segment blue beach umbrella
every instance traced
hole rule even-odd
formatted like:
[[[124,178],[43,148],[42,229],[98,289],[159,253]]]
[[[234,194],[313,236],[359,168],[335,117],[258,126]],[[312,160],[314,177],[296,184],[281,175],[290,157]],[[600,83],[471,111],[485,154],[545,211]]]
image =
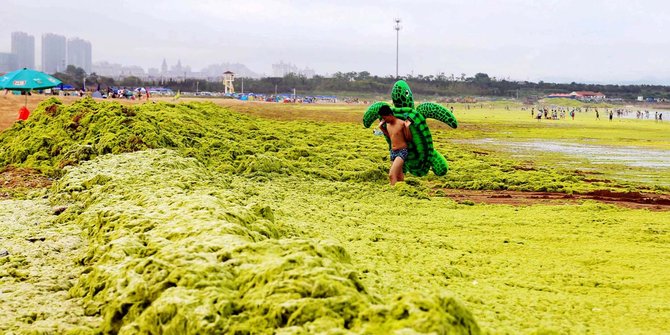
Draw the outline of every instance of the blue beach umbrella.
[[[27,102],[27,93],[32,90],[38,90],[45,89],[57,86],[62,82],[54,77],[42,72],[30,69],[24,68],[23,69],[7,73],[4,76],[0,77],[0,89],[13,90],[25,92],[26,96],[26,104]]]

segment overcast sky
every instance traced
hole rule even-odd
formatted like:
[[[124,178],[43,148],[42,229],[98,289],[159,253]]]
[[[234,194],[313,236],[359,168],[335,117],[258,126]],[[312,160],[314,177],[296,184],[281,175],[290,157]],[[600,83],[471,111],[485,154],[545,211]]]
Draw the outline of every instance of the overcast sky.
[[[440,73],[471,76],[482,71],[493,77],[535,81],[624,83],[633,82],[670,84],[670,1],[660,0],[446,0],[440,1],[418,0],[389,1],[367,0],[277,0],[163,0],[159,1],[121,0],[108,1],[88,0],[1,0],[0,52],[10,52],[12,31],[23,31],[36,36],[36,63],[40,64],[41,35],[48,32],[89,40],[93,47],[93,63],[102,61],[159,68],[164,57],[171,66],[179,60],[196,71],[210,64],[227,62],[245,64],[254,72],[272,75],[272,63],[290,62],[301,68],[310,67],[320,74],[331,74],[335,72],[368,71],[381,76],[395,74],[396,56],[396,35],[393,18],[401,17],[399,74],[427,75]]]

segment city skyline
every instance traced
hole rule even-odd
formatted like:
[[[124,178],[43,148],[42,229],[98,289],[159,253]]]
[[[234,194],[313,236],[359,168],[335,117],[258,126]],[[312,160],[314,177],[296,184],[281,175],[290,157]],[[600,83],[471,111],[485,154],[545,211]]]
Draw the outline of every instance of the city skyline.
[[[670,3],[652,0],[635,2],[594,0],[586,1],[477,0],[472,2],[419,0],[409,3],[405,1],[347,0],[331,3],[300,0],[285,2],[254,0],[239,2],[205,0],[194,2],[168,0],[158,3],[118,1],[111,7],[100,1],[72,0],[63,5],[44,1],[30,2],[8,0],[6,19],[0,22],[0,31],[25,31],[34,36],[57,28],[59,34],[79,36],[95,45],[94,61],[140,66],[145,69],[160,67],[162,59],[178,60],[198,71],[212,64],[230,63],[243,64],[257,73],[273,74],[272,64],[283,60],[322,74],[365,71],[382,76],[395,74],[396,33],[393,18],[400,17],[403,26],[399,33],[399,75],[464,74],[486,73],[493,77],[517,80],[562,82],[670,84],[670,69],[665,64],[665,55],[670,53],[670,43],[663,38],[670,30],[670,22],[663,14],[670,11]],[[7,36],[0,36],[0,45],[7,45]],[[38,20],[25,20],[29,16]]]
[[[33,35],[20,31],[15,31],[11,33],[11,45],[10,52],[4,52],[0,50],[0,71],[7,72],[22,68],[27,68],[39,70],[49,73],[61,72],[65,70],[68,65],[72,65],[83,68],[87,73],[91,73],[92,69],[92,46],[90,42],[77,37],[68,38],[62,35],[51,33],[45,33],[41,35],[41,43],[37,44]],[[39,65],[36,61],[36,46],[39,46],[39,56],[40,60]]]
[[[204,78],[218,76],[223,72],[233,70],[240,75],[250,77],[260,77],[266,74],[259,74],[249,69],[243,64],[232,64],[228,63],[216,64],[210,64],[200,71],[193,71],[190,65],[182,65],[181,60],[177,59],[176,63],[168,67],[166,58],[164,58],[160,70],[155,67],[144,68],[138,65],[111,63],[105,60],[92,62],[92,46],[90,42],[77,37],[68,38],[62,35],[51,33],[42,34],[40,49],[41,60],[38,67],[35,61],[35,37],[24,32],[11,32],[11,53],[0,53],[0,64],[0,71],[11,71],[15,69],[24,67],[36,69],[49,73],[64,72],[68,65],[73,65],[81,68],[88,74],[94,73],[105,76],[116,77],[127,75],[132,75],[142,77],[166,77],[179,78],[189,76]],[[308,67],[303,69],[299,68],[294,64],[280,60],[281,62],[272,64],[272,76],[283,76],[290,73],[300,74],[312,78],[316,72]]]

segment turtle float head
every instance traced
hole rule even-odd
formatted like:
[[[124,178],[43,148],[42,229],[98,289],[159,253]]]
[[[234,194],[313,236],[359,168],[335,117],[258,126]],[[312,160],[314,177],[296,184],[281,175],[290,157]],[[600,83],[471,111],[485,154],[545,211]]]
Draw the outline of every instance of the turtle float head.
[[[391,94],[394,106],[397,108],[407,107],[414,108],[414,104],[413,97],[411,90],[408,84],[403,80],[398,80],[394,85]]]

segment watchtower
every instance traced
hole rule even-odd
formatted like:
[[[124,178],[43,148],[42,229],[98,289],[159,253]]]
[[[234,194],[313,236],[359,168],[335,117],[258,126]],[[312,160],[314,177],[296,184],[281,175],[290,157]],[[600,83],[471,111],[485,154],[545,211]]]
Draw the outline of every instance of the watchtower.
[[[223,79],[224,91],[225,94],[231,94],[235,93],[233,84],[234,78],[234,73],[230,71],[226,71],[223,75]]]

